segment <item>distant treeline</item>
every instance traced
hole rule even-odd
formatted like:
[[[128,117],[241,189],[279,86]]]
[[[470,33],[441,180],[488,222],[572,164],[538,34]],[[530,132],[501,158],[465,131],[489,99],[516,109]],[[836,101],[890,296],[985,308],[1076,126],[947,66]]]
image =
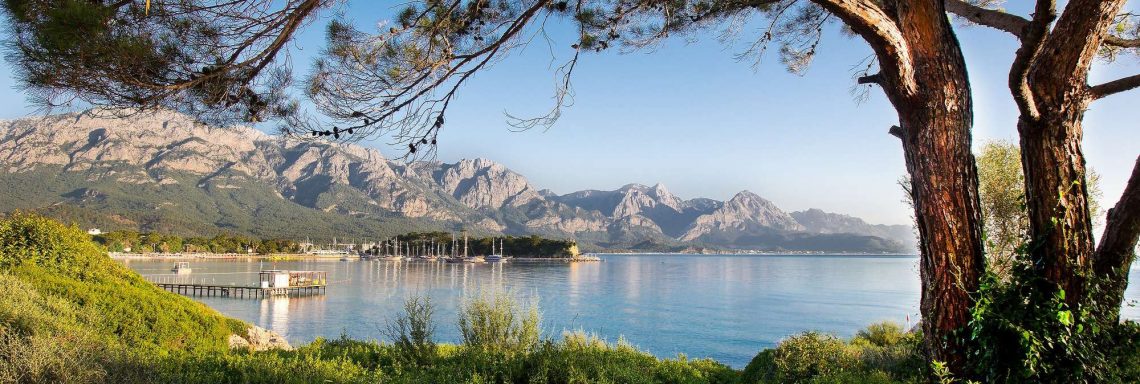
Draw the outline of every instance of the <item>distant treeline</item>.
[[[467,255],[485,255],[493,253],[497,253],[512,257],[552,258],[573,257],[578,255],[577,242],[570,240],[562,240],[548,239],[535,235],[522,237],[506,236],[475,238],[471,237],[467,238]],[[380,242],[374,250],[383,255],[392,253],[393,245],[399,242],[400,254],[407,254],[409,247],[417,255],[428,250],[444,255],[463,254],[464,240],[462,235],[436,231],[438,232],[415,232],[394,237]]]
[[[262,254],[297,253],[308,251],[303,243],[286,239],[262,239],[232,234],[221,234],[211,237],[181,237],[177,235],[120,230],[94,235],[94,240],[111,252],[166,253],[254,253]],[[578,254],[577,242],[569,240],[552,240],[533,235],[524,237],[506,236],[477,238],[469,237],[467,241],[467,255],[486,255],[492,253],[492,241],[494,241],[494,252],[516,257],[572,257]],[[463,254],[463,235],[455,235],[445,232],[413,232],[379,241],[357,242],[352,243],[354,249],[363,250],[382,255],[392,254],[398,242],[401,255],[419,255],[428,253],[440,255]],[[350,244],[323,245],[318,242],[314,248],[333,248],[341,250]]]
[[[300,244],[293,240],[279,239],[257,239],[245,236],[229,234],[221,234],[211,237],[190,237],[184,238],[176,235],[153,233],[142,233],[126,230],[119,230],[100,234],[94,236],[94,240],[105,247],[108,251],[117,252],[122,252],[126,251],[144,253],[150,252],[173,253],[246,253],[250,252],[262,254],[285,253],[297,253],[302,250]]]

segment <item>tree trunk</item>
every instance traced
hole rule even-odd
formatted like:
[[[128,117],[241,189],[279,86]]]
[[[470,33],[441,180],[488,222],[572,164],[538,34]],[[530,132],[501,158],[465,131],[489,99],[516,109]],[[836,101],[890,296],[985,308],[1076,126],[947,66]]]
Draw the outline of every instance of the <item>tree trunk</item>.
[[[977,289],[984,266],[977,173],[971,150],[972,102],[966,69],[958,41],[947,18],[943,0],[921,0],[886,2],[862,2],[847,0],[813,0],[842,19],[871,45],[880,63],[880,73],[858,80],[879,84],[898,113],[900,125],[890,131],[901,139],[911,180],[911,192],[920,239],[920,274],[922,286],[921,309],[925,344],[933,359],[944,362],[957,378],[967,377],[967,336],[961,332],[968,326],[974,301],[972,295]]]
[[[971,150],[972,102],[965,64],[957,41],[940,1],[934,2],[899,2],[899,26],[908,43],[918,90],[916,95],[898,100],[895,104],[899,114],[901,128],[894,132],[902,139],[907,168],[911,178],[916,221],[920,236],[922,296],[921,307],[925,343],[933,359],[944,362],[958,378],[966,373],[967,339],[963,332],[971,318],[971,311],[984,264],[977,171]]]
[[[1036,122],[1019,119],[1018,127],[1025,180],[1026,205],[1030,228],[1029,257],[1041,276],[1054,283],[1066,292],[1066,302],[1074,309],[1078,308],[1084,294],[1084,287],[1093,250],[1091,218],[1088,205],[1085,162],[1081,148],[1083,112],[1087,103],[1073,100],[1077,104],[1059,108],[1047,108]]]
[[[981,230],[977,189],[977,175],[973,157],[970,152],[970,121],[968,107],[965,113],[932,110],[900,110],[906,161],[912,184],[912,195],[920,238],[920,275],[922,284],[921,309],[925,343],[933,359],[947,363],[955,374],[964,372],[966,347],[964,335],[955,334],[967,326],[974,301],[971,294],[977,291],[984,260],[981,241]]]
[[[1138,157],[1131,176],[1119,202],[1108,211],[1105,230],[1093,259],[1093,268],[1096,277],[1104,279],[1101,292],[1094,306],[1098,320],[1111,324],[1118,323],[1125,290],[1128,284],[1128,269],[1135,259],[1135,252],[1138,240],[1140,240],[1140,157]]]
[[[1030,257],[1041,276],[1065,290],[1065,299],[1074,313],[1080,313],[1079,306],[1086,300],[1085,291],[1094,244],[1087,194],[1085,162],[1081,148],[1082,132],[1081,121],[1091,99],[1088,90],[1088,73],[1106,32],[1125,0],[1075,0],[1069,2],[1054,27],[1041,42],[1040,49],[1027,68],[1024,89],[1012,88],[1015,99],[1021,100],[1018,127],[1022,150],[1022,160],[1025,177],[1027,210],[1030,227]],[[1016,73],[1011,73],[1011,79],[1017,80]]]

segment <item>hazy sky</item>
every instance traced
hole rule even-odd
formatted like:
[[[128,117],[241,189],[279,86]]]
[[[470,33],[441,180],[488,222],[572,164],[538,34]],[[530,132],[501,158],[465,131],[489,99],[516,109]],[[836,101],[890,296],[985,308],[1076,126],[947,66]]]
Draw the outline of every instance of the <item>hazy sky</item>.
[[[475,77],[453,102],[440,141],[439,160],[450,162],[463,158],[491,158],[528,177],[532,184],[561,194],[583,189],[615,189],[627,183],[663,183],[681,198],[705,197],[725,199],[744,189],[760,194],[787,211],[816,208],[859,216],[873,223],[909,224],[910,212],[895,181],[906,172],[900,142],[886,131],[898,118],[880,90],[873,88],[867,101],[858,104],[850,92],[857,64],[871,53],[862,40],[841,36],[833,27],[822,43],[819,54],[805,76],[790,75],[779,62],[775,46],[759,67],[733,59],[747,41],[730,46],[717,41],[717,30],[687,38],[675,38],[649,52],[585,54],[580,61],[573,81],[577,99],[552,129],[517,133],[509,131],[504,112],[525,116],[541,115],[550,106],[554,83],[550,48],[540,37],[487,72]],[[1013,37],[981,27],[959,28],[975,96],[975,145],[994,139],[1016,140],[1016,111],[1006,86],[1007,72],[1016,48]],[[1094,102],[1085,119],[1085,152],[1090,165],[1100,173],[1106,202],[1115,203],[1140,151],[1140,129],[1136,128],[1140,89]],[[310,57],[321,49],[324,27],[334,12],[326,12],[325,18],[309,26],[290,51],[296,68],[306,71]],[[348,18],[363,26],[385,19],[397,2],[365,5],[358,1],[342,10]],[[1109,65],[1098,63],[1091,79],[1096,83],[1140,72],[1140,60],[1130,57]],[[0,118],[16,118],[30,113],[22,94],[12,91],[0,95]],[[551,27],[560,64],[570,53],[568,34],[555,23]],[[6,62],[0,68],[0,87],[9,88],[15,83]],[[397,152],[382,139],[368,143],[389,154]],[[1011,3],[1011,12],[1028,13]],[[756,22],[748,30],[762,27]]]

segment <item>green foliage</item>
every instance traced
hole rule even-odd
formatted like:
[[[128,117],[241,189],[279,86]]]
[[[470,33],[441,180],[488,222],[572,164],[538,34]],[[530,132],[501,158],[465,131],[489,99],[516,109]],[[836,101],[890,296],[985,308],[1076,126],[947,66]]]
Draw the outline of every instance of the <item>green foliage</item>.
[[[540,337],[538,305],[532,304],[525,309],[509,293],[499,293],[484,293],[477,297],[467,299],[460,307],[458,323],[462,340],[465,347],[492,353],[519,354],[528,352],[537,346]]]
[[[107,375],[100,366],[101,348],[90,340],[82,336],[62,334],[54,336],[23,335],[0,326],[0,383],[89,383],[102,381]]]
[[[921,336],[915,332],[904,332],[896,323],[873,324],[860,332],[848,342],[832,336],[813,332],[807,332],[784,340],[776,348],[763,351],[751,361],[742,374],[741,383],[899,383],[920,382],[925,378],[924,361],[921,350]]]
[[[1020,246],[1028,241],[1028,223],[1020,148],[1017,143],[1007,141],[998,140],[985,143],[976,156],[978,175],[979,200],[984,228],[988,270],[1003,280],[1009,279]],[[1090,168],[1084,180],[1087,186],[1089,211],[1094,223],[1101,214],[1100,201],[1102,195],[1100,188],[1100,175]]]
[[[83,278],[88,276],[92,270],[96,268],[102,256],[100,250],[89,241],[86,234],[74,228],[68,228],[52,220],[37,216],[17,212],[10,220],[0,221],[0,269],[6,270],[23,266],[37,266],[51,269],[72,277]]]
[[[1019,146],[1015,143],[1004,141],[991,141],[984,145],[976,157],[977,161],[981,210],[984,227],[987,259],[987,268],[1000,277],[1008,278],[1018,246],[1027,240],[1028,222],[1025,205],[1024,181]]]
[[[82,231],[39,216],[17,213],[11,218],[0,222],[0,283],[8,290],[0,298],[0,325],[21,337],[34,336],[52,337],[68,335],[92,339],[104,344],[150,350],[220,351],[227,348],[227,336],[235,333],[244,334],[245,323],[226,318],[202,304],[161,290],[120,264],[108,258]]]
[[[433,339],[435,328],[433,321],[434,307],[429,298],[416,296],[405,300],[404,311],[387,325],[387,335],[393,342],[396,349],[404,360],[419,365],[430,365],[436,356],[438,348]]]
[[[1127,382],[1137,380],[1136,352],[1140,341],[1136,323],[1106,324],[1096,321],[1087,310],[1091,305],[1082,305],[1086,310],[1074,312],[1065,302],[1065,291],[1042,277],[1026,263],[1019,261],[1012,270],[1012,278],[1004,281],[991,273],[983,278],[970,325],[972,338],[976,345],[971,359],[980,378],[989,383],[1082,383]],[[1095,285],[1091,285],[1088,297],[1096,297]]]

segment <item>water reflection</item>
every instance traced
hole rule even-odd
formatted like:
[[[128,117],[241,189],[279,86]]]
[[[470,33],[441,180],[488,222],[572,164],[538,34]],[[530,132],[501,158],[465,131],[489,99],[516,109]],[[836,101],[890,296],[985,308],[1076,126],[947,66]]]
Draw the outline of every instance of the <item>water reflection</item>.
[[[919,292],[916,257],[785,256],[713,256],[611,255],[602,263],[577,264],[520,262],[489,264],[364,261],[303,261],[268,263],[221,261],[192,261],[194,273],[184,278],[211,279],[217,283],[251,285],[262,268],[329,271],[330,285],[323,296],[259,299],[195,298],[224,313],[279,332],[295,343],[305,343],[317,337],[336,337],[343,333],[358,339],[380,338],[383,324],[401,309],[404,299],[414,295],[430,297],[437,306],[437,339],[446,342],[459,341],[455,311],[466,297],[488,291],[511,291],[525,298],[538,298],[546,334],[556,336],[566,329],[583,329],[615,342],[619,336],[659,356],[672,357],[681,352],[693,357],[713,357],[741,369],[762,348],[770,347],[784,337],[806,330],[818,330],[846,337],[870,323],[886,320],[904,323],[908,316],[916,320]],[[150,277],[171,278],[167,262],[132,261],[126,265]],[[1132,284],[1125,295],[1130,299],[1140,299],[1140,286]],[[1126,318],[1140,318],[1140,308],[1126,307],[1123,311]],[[1140,269],[1133,267],[1133,282],[1140,276]]]

